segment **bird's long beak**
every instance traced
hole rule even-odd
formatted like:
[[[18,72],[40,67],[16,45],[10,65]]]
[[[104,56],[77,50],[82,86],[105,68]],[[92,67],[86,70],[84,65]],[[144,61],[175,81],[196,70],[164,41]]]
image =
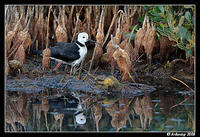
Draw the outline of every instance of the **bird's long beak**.
[[[95,43],[99,45],[102,45],[96,41],[88,39],[88,41]]]

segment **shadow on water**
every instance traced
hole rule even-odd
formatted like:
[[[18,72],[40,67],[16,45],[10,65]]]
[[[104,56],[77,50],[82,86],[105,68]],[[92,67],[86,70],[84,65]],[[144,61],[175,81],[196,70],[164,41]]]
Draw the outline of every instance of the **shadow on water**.
[[[96,132],[107,131],[109,132],[122,131],[194,131],[195,126],[194,115],[194,95],[172,83],[166,87],[162,87],[158,84],[153,87],[142,84],[130,84],[124,88],[121,88],[120,92],[107,93],[100,91],[100,89],[88,85],[88,83],[84,83],[84,88],[75,80],[76,84],[73,83],[73,80],[69,81],[69,79],[61,79],[57,78],[51,79],[38,79],[29,83],[27,79],[23,83],[23,79],[20,80],[21,84],[11,80],[7,81],[6,94],[6,110],[5,130],[6,132],[17,131],[92,131]],[[9,85],[16,86],[15,90]],[[53,88],[56,83],[57,87]],[[25,90],[22,89],[25,85]],[[83,92],[85,90],[88,92]]]

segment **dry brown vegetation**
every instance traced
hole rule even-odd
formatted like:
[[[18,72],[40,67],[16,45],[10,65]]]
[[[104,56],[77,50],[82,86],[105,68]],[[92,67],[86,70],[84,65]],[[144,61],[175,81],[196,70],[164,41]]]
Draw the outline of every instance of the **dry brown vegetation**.
[[[154,53],[158,52],[159,48],[158,42],[156,40],[156,30],[152,22],[152,24],[149,23],[149,19],[146,15],[143,23],[143,27],[139,29],[137,33],[136,32],[135,41],[135,47],[134,49],[135,59],[139,57],[140,52],[144,52],[146,54],[148,63],[151,64],[152,57]],[[144,48],[144,51],[141,51],[142,48]]]
[[[135,72],[134,65],[139,56],[144,53],[146,56],[148,64],[151,64],[154,54],[159,53],[159,55],[161,62],[167,60],[174,50],[174,42],[169,40],[167,37],[161,36],[159,42],[156,38],[156,25],[149,18],[141,6],[129,5],[131,6],[105,6],[101,5],[97,6],[78,6],[74,5],[68,6],[41,6],[37,5],[33,6],[18,6],[15,5],[7,7],[5,15],[5,34],[6,42],[5,40],[6,57],[6,61],[15,60],[19,61],[22,67],[26,59],[27,53],[30,53],[30,48],[38,50],[43,50],[53,45],[57,42],[72,42],[76,40],[77,34],[84,31],[88,33],[89,37],[97,42],[94,46],[97,46],[94,56],[94,64],[98,66],[104,53],[107,52],[107,63],[111,65],[111,72],[114,73],[115,63],[122,73],[122,80],[131,81],[131,75],[127,73],[133,72],[137,76]],[[47,51],[43,51],[43,68],[49,68],[49,59],[46,53]],[[136,24],[139,30],[135,31],[136,35],[133,42],[130,40],[136,28],[132,29]],[[189,62],[191,71],[194,69],[194,60],[192,56]],[[122,49],[114,48],[110,36],[114,35],[113,43],[117,45]],[[145,14],[143,25],[138,22],[138,19],[144,16]],[[7,62],[6,69],[6,74],[9,75],[9,68],[11,68]],[[123,52],[124,53],[123,58],[116,55]],[[120,66],[124,64],[124,68]],[[116,52],[114,59],[114,52]],[[129,37],[126,37],[128,33]]]

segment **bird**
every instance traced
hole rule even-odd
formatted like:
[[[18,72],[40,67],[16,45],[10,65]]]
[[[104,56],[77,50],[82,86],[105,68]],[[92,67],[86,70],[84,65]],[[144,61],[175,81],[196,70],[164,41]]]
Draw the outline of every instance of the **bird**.
[[[78,36],[77,41],[72,43],[61,42],[57,42],[55,45],[55,46],[49,48],[51,52],[50,59],[54,60],[58,62],[59,62],[55,68],[52,70],[56,71],[62,63],[65,64],[71,65],[70,75],[71,75],[74,68],[76,69],[76,66],[79,66],[80,63],[83,59],[87,53],[87,48],[85,44],[85,43],[89,41],[92,42],[96,42],[88,38],[88,34],[86,32],[82,32],[78,34]],[[42,51],[38,51],[35,50],[32,52],[36,51],[35,53],[40,54],[42,53]]]

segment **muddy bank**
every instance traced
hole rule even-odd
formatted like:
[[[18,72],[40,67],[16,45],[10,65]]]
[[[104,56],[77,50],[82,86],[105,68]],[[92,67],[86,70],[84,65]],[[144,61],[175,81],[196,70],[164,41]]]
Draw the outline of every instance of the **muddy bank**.
[[[152,86],[136,83],[124,83],[120,85],[120,88],[115,88],[111,90],[108,91],[108,89],[98,87],[98,85],[89,83],[89,81],[77,80],[78,79],[74,76],[70,76],[66,77],[61,74],[56,74],[58,75],[40,77],[33,79],[28,78],[18,79],[7,79],[6,82],[6,90],[9,91],[20,91],[28,93],[35,93],[48,89],[56,89],[62,91],[77,92],[90,93],[99,95],[100,94],[110,94],[111,92],[114,94],[130,95],[133,96],[144,95],[145,93],[149,93],[155,91],[156,89]]]

